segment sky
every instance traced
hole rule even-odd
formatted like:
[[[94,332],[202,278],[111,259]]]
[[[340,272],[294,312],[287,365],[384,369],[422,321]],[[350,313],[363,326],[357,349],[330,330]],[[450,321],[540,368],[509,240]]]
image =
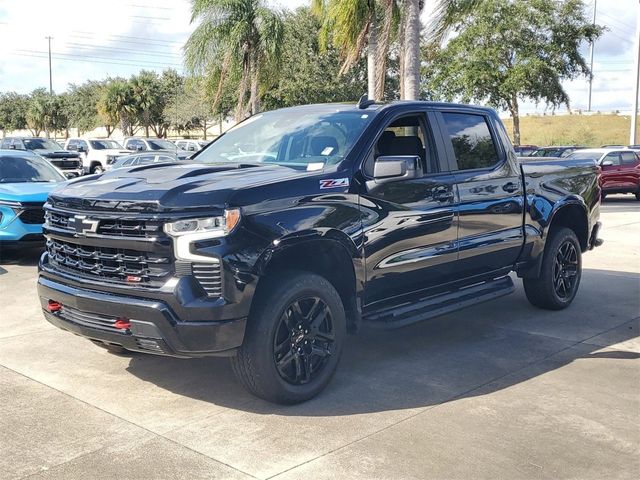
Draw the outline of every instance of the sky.
[[[0,87],[0,92],[13,91],[26,94],[36,88],[49,86],[48,57],[48,40],[44,37],[51,37],[53,90],[62,93],[71,83],[79,84],[89,79],[102,79],[115,76],[128,77],[142,69],[161,71],[166,68],[183,69],[181,49],[194,27],[190,22],[190,0],[111,0],[107,1],[85,0],[0,0]],[[637,12],[640,7],[638,0],[597,0],[597,23],[607,28],[606,33],[596,42],[594,55],[593,110],[608,111],[616,110],[630,111],[632,107]],[[574,109],[586,109],[588,100],[588,83],[585,78],[564,84]],[[307,4],[311,0],[270,0],[270,4],[284,8],[293,8]],[[542,113],[545,109],[544,105],[523,104],[522,113]],[[427,0],[423,23],[427,23],[431,1]],[[593,11],[593,0],[585,0],[590,16]],[[583,50],[588,59],[588,45]]]

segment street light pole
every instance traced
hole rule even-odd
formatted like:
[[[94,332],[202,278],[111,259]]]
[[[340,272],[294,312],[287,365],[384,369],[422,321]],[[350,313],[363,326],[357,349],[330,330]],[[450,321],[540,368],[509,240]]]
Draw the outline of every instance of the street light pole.
[[[639,95],[640,75],[640,0],[637,12],[636,37],[636,52],[635,71],[634,94],[634,99],[632,113],[630,135],[630,145],[637,145],[637,124]]]
[[[594,46],[595,40],[592,40],[590,44],[590,71],[589,82],[588,105],[588,111],[591,112],[592,98],[592,94],[593,72],[594,50]],[[595,26],[596,21],[597,1],[598,0],[594,0],[593,13],[593,25]]]
[[[52,94],[53,93],[52,88],[52,71],[51,50],[51,41],[53,37],[49,36],[46,36],[48,37],[44,37],[48,40],[48,50],[49,70],[49,80],[50,94]]]

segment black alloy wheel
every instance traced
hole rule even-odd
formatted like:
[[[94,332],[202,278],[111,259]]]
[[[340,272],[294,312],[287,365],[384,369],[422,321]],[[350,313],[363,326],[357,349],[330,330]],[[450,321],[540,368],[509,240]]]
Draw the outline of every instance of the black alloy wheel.
[[[559,298],[564,299],[572,297],[575,288],[578,269],[578,254],[574,243],[569,240],[565,240],[561,245],[556,254],[553,266],[553,279],[555,291]]]
[[[325,366],[333,352],[335,337],[334,326],[330,310],[324,302],[318,297],[307,297],[293,302],[284,311],[279,321],[274,338],[274,360],[279,374],[284,380],[293,385],[299,385],[307,383],[318,376]]]

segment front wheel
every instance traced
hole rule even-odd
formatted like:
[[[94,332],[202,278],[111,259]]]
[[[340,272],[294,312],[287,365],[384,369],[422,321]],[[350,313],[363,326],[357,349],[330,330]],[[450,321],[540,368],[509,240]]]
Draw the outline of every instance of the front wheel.
[[[302,402],[314,397],[326,387],[336,370],[346,337],[346,318],[341,298],[330,282],[318,275],[300,272],[286,272],[276,277],[270,277],[262,280],[269,283],[256,299],[256,303],[248,320],[244,343],[231,361],[235,374],[246,389],[260,398],[276,403],[291,404]]]
[[[580,283],[582,266],[581,261],[581,247],[576,235],[573,231],[567,228],[561,228],[551,232],[545,248],[540,277],[533,279],[523,278],[524,287],[526,295],[531,304],[538,307],[551,310],[559,310],[568,307],[575,297]]]
[[[105,170],[104,169],[101,165],[97,165],[93,167],[91,172],[92,174],[96,174],[98,175],[104,173]]]

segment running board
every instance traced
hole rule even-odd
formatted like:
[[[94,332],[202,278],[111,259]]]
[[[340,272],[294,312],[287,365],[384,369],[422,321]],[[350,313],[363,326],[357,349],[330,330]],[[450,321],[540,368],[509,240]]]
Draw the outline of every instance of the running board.
[[[474,305],[495,299],[513,293],[515,286],[510,276],[500,278],[426,298],[421,299],[415,302],[408,302],[394,307],[376,311],[363,317],[363,325],[375,328],[388,329],[403,327],[421,321],[456,311]]]

